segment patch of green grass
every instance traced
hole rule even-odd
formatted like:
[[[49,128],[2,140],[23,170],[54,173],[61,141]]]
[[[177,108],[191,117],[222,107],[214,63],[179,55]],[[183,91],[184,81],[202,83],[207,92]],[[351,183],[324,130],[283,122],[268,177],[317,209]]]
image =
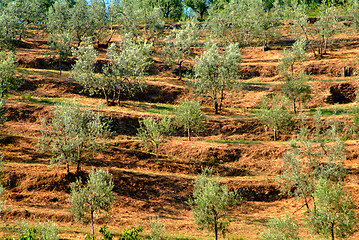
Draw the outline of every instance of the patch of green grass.
[[[66,102],[66,100],[62,98],[57,98],[39,97],[33,97],[32,95],[28,94],[24,94],[20,96],[23,101],[29,101],[33,103],[41,103],[46,104],[53,105],[57,103]]]
[[[138,111],[143,112],[158,114],[172,114],[174,113],[176,109],[175,105],[165,104],[142,104],[142,102],[139,106],[139,107]]]
[[[265,142],[266,141],[252,140],[233,140],[221,139],[219,140],[202,140],[205,142],[222,143],[240,144],[244,144],[257,143]]]
[[[352,111],[352,107],[346,106],[336,106],[332,108],[322,108],[320,109],[323,116],[330,116],[335,115],[335,116],[339,115],[343,115],[348,114]],[[314,114],[318,109],[312,108],[309,111],[310,114]]]

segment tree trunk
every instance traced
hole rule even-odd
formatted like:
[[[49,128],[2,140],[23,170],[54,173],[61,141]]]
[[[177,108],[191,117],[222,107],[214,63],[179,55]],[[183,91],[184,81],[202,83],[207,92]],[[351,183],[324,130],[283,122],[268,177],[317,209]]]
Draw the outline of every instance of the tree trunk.
[[[305,203],[306,208],[307,206],[307,211],[309,214],[310,211],[309,204],[307,199],[302,189],[302,193]]]
[[[120,105],[120,103],[121,99],[120,101],[121,93],[121,88],[119,88],[118,93],[118,102],[117,103],[119,107]]]
[[[298,113],[296,111],[296,103],[293,91],[292,93],[292,97],[293,105],[294,114]]]
[[[188,141],[191,141],[190,128],[187,129],[188,135]]]
[[[105,96],[106,104],[109,105],[109,101],[107,93],[105,89],[103,88],[102,88],[104,96]]]
[[[214,224],[215,236],[215,240],[218,240],[218,228],[217,219],[218,218],[214,217]]]
[[[182,65],[183,61],[182,59],[179,63],[179,76],[178,80],[182,80]]]
[[[69,164],[68,162],[66,163],[67,175],[71,174],[70,173]]]
[[[61,77],[62,69],[62,58],[61,49],[59,52],[59,65],[60,75]]]
[[[19,39],[17,40],[21,41],[22,39],[23,30],[21,30],[19,35]]]
[[[273,129],[274,133],[274,141],[277,141],[277,132],[276,128]]]
[[[80,159],[78,162],[77,160],[77,167],[76,172],[78,176],[81,170],[80,167],[80,161],[81,163]]]
[[[216,100],[214,103],[215,110],[215,114],[219,114],[219,108],[218,103]]]
[[[324,49],[323,54],[326,54],[327,50],[327,44],[328,46],[327,39],[325,36],[324,45]]]
[[[4,91],[3,84],[4,86],[4,81],[0,81],[0,97],[3,98],[4,96]]]
[[[91,204],[90,208],[91,222],[92,232],[93,237],[94,235],[94,217],[93,216],[94,212]]]
[[[155,146],[156,150],[156,160],[158,163],[159,159],[159,146],[157,145]]]
[[[334,227],[334,221],[331,225],[331,239],[334,240],[335,240]]]

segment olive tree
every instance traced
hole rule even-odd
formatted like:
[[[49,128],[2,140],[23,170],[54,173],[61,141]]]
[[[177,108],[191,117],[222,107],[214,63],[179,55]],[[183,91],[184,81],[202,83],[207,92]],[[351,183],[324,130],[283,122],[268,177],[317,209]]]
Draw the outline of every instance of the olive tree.
[[[196,59],[196,64],[194,67],[195,78],[193,83],[194,91],[202,95],[203,97],[211,99],[214,104],[215,113],[218,114],[222,107],[222,103],[225,96],[225,90],[232,90],[235,85],[235,80],[239,78],[239,63],[241,62],[241,58],[238,45],[236,44],[229,44],[221,54],[220,53],[216,44],[211,44],[205,52],[200,57]]]
[[[186,131],[187,131],[188,141],[191,141],[191,131],[201,128],[203,125],[203,121],[205,117],[204,113],[201,111],[200,107],[200,103],[196,101],[191,101],[186,99],[180,103],[176,110],[176,116],[175,120],[179,126],[183,126]]]
[[[16,35],[19,33],[21,28],[23,28],[23,25],[18,15],[18,10],[17,5],[15,1],[11,1],[10,3],[4,4],[0,6],[0,33],[3,40],[3,41],[14,40]]]
[[[16,77],[16,66],[17,68],[16,58],[15,54],[11,51],[1,51],[0,54],[0,98],[3,98],[5,93],[10,89],[16,89],[19,85],[21,83],[21,79],[18,77]]]
[[[317,183],[313,195],[314,199],[315,209],[310,211],[306,220],[310,228],[316,233],[322,235],[327,239],[333,240],[337,238],[343,239],[348,237],[354,233],[354,230],[358,221],[357,215],[354,211],[355,207],[350,198],[346,193],[341,183],[334,183],[327,179],[320,179]]]
[[[163,54],[167,62],[174,65],[178,65],[178,79],[181,80],[182,78],[182,67],[185,62],[189,57],[193,56],[193,52],[192,48],[196,45],[200,37],[199,33],[198,28],[193,22],[187,24],[184,28],[178,29],[173,29],[173,30],[166,40],[166,44],[163,50]]]
[[[95,65],[97,54],[97,52],[89,41],[79,47],[74,53],[77,58],[76,62],[71,72],[71,76],[83,86],[85,91],[86,91],[91,95],[100,93],[105,97],[107,105],[120,104],[121,97],[126,96],[132,96],[143,88],[144,84],[141,80],[149,66],[151,62],[149,57],[152,45],[146,43],[135,42],[126,37],[121,43],[118,49],[115,43],[111,44],[107,51],[108,58],[109,61],[104,65],[102,73],[98,74],[95,73]]]
[[[193,197],[188,200],[188,203],[192,206],[193,216],[196,223],[199,229],[205,229],[209,231],[214,231],[215,239],[217,240],[220,232],[224,235],[227,229],[229,223],[227,219],[229,215],[228,210],[229,206],[233,205],[237,202],[235,198],[235,194],[230,192],[229,191],[227,186],[220,183],[219,180],[214,178],[211,169],[204,169],[202,173],[197,178],[194,183]]]
[[[327,48],[330,43],[332,39],[335,35],[342,27],[339,22],[337,10],[334,6],[328,6],[325,2],[320,5],[320,16],[319,20],[312,24],[308,21],[308,7],[304,4],[298,4],[296,1],[284,10],[289,17],[293,19],[294,26],[294,30],[298,35],[298,39],[304,38],[313,54],[317,58],[322,58],[327,52]]]
[[[70,197],[69,201],[71,205],[71,211],[74,216],[75,220],[85,223],[91,222],[92,235],[94,235],[94,212],[108,211],[113,201],[113,192],[112,192],[114,185],[112,175],[107,171],[100,169],[96,171],[92,169],[89,174],[88,179],[85,186],[80,179],[70,185],[71,189]]]
[[[285,129],[291,125],[291,119],[292,117],[287,109],[286,104],[287,99],[282,95],[278,95],[271,98],[265,97],[262,100],[261,108],[257,115],[259,119],[266,127],[270,128],[273,132],[273,140],[276,141],[278,136],[279,131]]]
[[[300,71],[298,74],[294,72],[295,63],[304,59],[305,55],[305,47],[306,43],[304,39],[296,41],[293,46],[291,50],[284,50],[282,56],[281,61],[279,65],[279,71],[286,80],[285,84],[283,89],[286,96],[292,101],[293,109],[294,113],[297,114],[297,102],[302,102],[303,103],[309,99],[311,90],[307,82],[309,77],[307,75],[304,71]]]
[[[47,16],[47,24],[46,26],[48,31],[53,35],[66,33],[71,34],[70,28],[69,25],[69,20],[71,17],[71,13],[70,2],[66,1],[56,0],[53,5],[49,8]]]
[[[284,217],[286,218],[274,218],[270,220],[267,224],[269,228],[268,229],[268,230],[261,233],[261,240],[298,240],[300,239],[298,235],[299,235],[298,226],[289,216]]]
[[[101,81],[103,84],[104,94],[108,102],[108,95],[113,95],[112,102],[114,103],[117,99],[117,104],[120,104],[121,97],[125,96],[130,97],[138,92],[143,90],[144,84],[142,77],[146,75],[146,71],[152,62],[150,56],[152,48],[152,44],[136,42],[129,39],[124,39],[121,43],[118,51],[115,44],[111,44],[107,51],[110,61],[105,65]]]
[[[260,44],[268,45],[270,41],[276,38],[277,34],[277,26],[280,24],[278,12],[278,8],[274,8],[269,11],[265,11],[264,6],[264,2],[261,0],[244,0],[238,1],[234,0],[224,5],[223,9],[213,13],[209,18],[209,29],[213,37],[223,42],[229,41],[234,42],[238,42],[243,45]]]
[[[344,161],[346,158],[346,151],[342,142],[338,136],[334,142],[328,143],[324,140],[328,139],[327,134],[318,133],[314,136],[310,136],[310,131],[304,126],[299,133],[296,140],[291,142],[289,151],[284,155],[283,162],[283,173],[279,176],[281,184],[281,192],[300,199],[305,203],[302,205],[306,207],[308,212],[313,211],[309,203],[315,198],[313,194],[320,179],[326,179],[335,182],[343,181],[346,175],[346,170],[344,167]],[[335,127],[330,132],[338,130]]]
[[[143,0],[146,1],[152,7],[156,7],[160,9],[163,14],[163,17],[168,18],[170,18],[174,20],[179,20],[183,14],[183,5],[181,0]]]
[[[151,143],[155,149],[156,155],[156,159],[158,162],[159,158],[159,145],[164,142],[166,141],[166,134],[168,134],[171,130],[171,119],[167,117],[164,117],[160,120],[156,121],[155,119],[151,118],[145,118],[141,120],[139,120],[140,126],[137,130],[137,135],[141,140],[145,142],[146,147],[148,143]]]
[[[189,7],[195,12],[198,14],[200,19],[203,19],[205,14],[207,14],[210,7],[215,1],[213,0],[185,0],[184,3],[187,7]]]
[[[52,35],[51,48],[58,52],[59,66],[60,76],[62,72],[62,62],[67,60],[70,55],[71,57],[71,49],[73,41],[72,37],[69,33],[65,32],[64,33],[60,33],[58,34]]]
[[[89,158],[93,154],[100,149],[101,144],[98,142],[98,138],[106,136],[108,132],[108,124],[102,120],[102,115],[94,112],[88,109],[82,109],[78,104],[74,103],[66,104],[64,103],[55,105],[52,118],[49,122],[42,118],[42,124],[40,129],[41,133],[41,137],[39,139],[39,147],[43,150],[51,153],[52,156],[51,163],[59,165],[66,164],[67,172],[69,175],[70,171],[69,166],[72,162],[77,164],[77,168],[76,172],[80,173],[80,163]]]
[[[30,24],[34,24],[40,27],[44,22],[46,15],[47,10],[50,4],[48,1],[40,0],[18,0],[14,1],[1,1],[0,8],[0,34],[4,40],[14,40],[17,35],[20,42],[27,28]]]

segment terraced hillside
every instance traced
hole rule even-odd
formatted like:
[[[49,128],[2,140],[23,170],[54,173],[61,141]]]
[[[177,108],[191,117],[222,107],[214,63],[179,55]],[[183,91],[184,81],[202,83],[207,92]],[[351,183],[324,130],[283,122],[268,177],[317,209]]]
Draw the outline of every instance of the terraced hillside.
[[[46,43],[46,36],[25,40],[16,49],[20,73],[25,81],[18,90],[10,92],[6,102],[7,120],[2,129],[0,148],[4,156],[4,161],[2,182],[6,189],[6,208],[3,213],[0,226],[2,236],[7,235],[20,219],[25,218],[33,222],[51,220],[57,223],[63,238],[82,239],[85,234],[90,232],[90,226],[85,226],[74,222],[69,209],[69,184],[77,178],[74,174],[66,175],[65,166],[56,167],[49,164],[51,156],[40,152],[37,148],[41,118],[51,118],[54,104],[73,101],[99,112],[112,119],[113,133],[108,141],[108,147],[91,160],[84,163],[82,177],[86,177],[91,168],[108,169],[115,178],[115,201],[110,211],[96,216],[96,229],[105,224],[118,236],[124,229],[142,222],[145,232],[149,232],[148,217],[158,215],[166,227],[165,233],[171,239],[209,239],[207,232],[198,232],[193,220],[190,206],[186,202],[193,191],[193,181],[203,168],[211,167],[222,176],[222,180],[232,190],[240,193],[244,201],[232,207],[232,219],[227,239],[256,239],[269,219],[289,213],[301,220],[305,211],[301,202],[280,194],[278,175],[283,172],[282,162],[283,155],[289,148],[289,141],[294,138],[302,125],[300,115],[296,116],[296,123],[288,131],[279,133],[279,141],[273,141],[272,133],[256,117],[263,96],[281,93],[284,80],[278,75],[277,68],[283,49],[291,47],[286,40],[291,36],[284,36],[282,40],[272,44],[269,51],[262,51],[262,47],[248,47],[241,50],[242,58],[241,71],[243,88],[235,93],[227,93],[223,111],[215,116],[211,102],[203,102],[202,109],[206,114],[205,127],[196,134],[190,143],[182,130],[177,128],[169,140],[160,146],[160,158],[157,162],[151,149],[147,149],[136,136],[139,119],[150,116],[158,118],[165,115],[173,116],[177,103],[192,94],[192,89],[188,87],[187,80],[179,80],[157,55],[146,80],[148,86],[145,91],[132,99],[122,101],[120,106],[105,106],[100,111],[95,106],[104,99],[87,96],[81,92],[82,87],[69,76],[70,64],[76,60],[70,58],[67,69],[60,75],[57,69],[58,64],[47,53],[52,51]],[[319,107],[325,113],[321,119],[324,124],[335,118],[343,124],[352,124],[351,110],[356,104],[355,99],[358,86],[356,74],[345,78],[342,74],[343,67],[352,67],[355,74],[359,70],[357,64],[359,40],[353,37],[344,36],[336,38],[334,45],[323,59],[315,59],[309,53],[306,60],[298,67],[311,75],[310,85],[312,89],[311,100],[301,111],[309,116],[304,123],[311,129],[315,128],[314,112]],[[357,137],[345,139],[347,154],[345,165],[349,170],[346,186],[355,204],[359,205],[358,157],[359,153]],[[302,226],[300,235],[310,238],[310,232]],[[355,233],[350,239],[359,239],[359,233]],[[352,96],[351,102],[341,99]],[[71,166],[71,172],[75,173],[75,166]]]

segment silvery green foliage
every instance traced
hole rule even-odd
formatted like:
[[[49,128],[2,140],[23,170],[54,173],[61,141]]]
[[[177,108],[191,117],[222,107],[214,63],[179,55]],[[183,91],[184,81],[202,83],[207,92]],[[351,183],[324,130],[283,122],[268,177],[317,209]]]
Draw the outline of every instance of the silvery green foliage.
[[[36,228],[36,232],[39,237],[39,239],[44,240],[58,240],[59,238],[58,233],[59,235],[59,231],[56,224],[53,222],[49,221],[47,222],[41,223],[40,222]]]
[[[11,51],[7,52],[8,51],[1,51],[0,54],[0,97],[2,98],[7,91],[7,90],[12,89],[16,89],[19,85],[21,83],[21,79],[17,77],[16,76],[16,71],[15,71],[17,66],[15,53]]]
[[[40,130],[42,135],[39,139],[39,143],[42,150],[50,152],[52,156],[51,163],[59,165],[66,164],[68,173],[69,173],[69,164],[76,163],[77,165],[77,172],[80,172],[80,163],[93,155],[97,151],[98,151],[101,145],[98,141],[98,139],[107,135],[108,131],[108,126],[106,122],[102,121],[102,115],[94,112],[88,109],[83,109],[76,103],[65,103],[55,105],[52,119],[48,122],[43,118]]]
[[[110,3],[109,11],[112,19],[113,17],[113,22],[121,26],[120,31],[124,34],[131,34],[135,37],[137,37],[143,32],[145,33],[143,37],[147,38],[147,40],[156,39],[161,32],[162,34],[164,27],[164,23],[163,12],[158,6],[154,5],[148,5],[145,1],[131,0],[126,0],[118,1],[116,0]],[[140,31],[143,25],[145,31]]]
[[[310,210],[310,203],[314,198],[313,194],[319,180],[322,179],[326,179],[333,182],[339,182],[344,180],[347,172],[344,166],[344,161],[346,158],[346,150],[338,134],[332,133],[339,130],[335,127],[330,130],[331,137],[335,136],[334,141],[332,142],[325,142],[328,138],[327,132],[322,133],[320,129],[316,131],[315,136],[312,137],[308,128],[302,126],[296,140],[291,142],[290,146],[291,150],[286,153],[283,159],[283,173],[279,176],[281,184],[281,192],[302,199],[308,211]],[[321,123],[317,124],[317,128],[322,128]],[[320,117],[317,113],[316,115]]]
[[[202,95],[203,97],[208,98],[214,103],[215,113],[218,114],[221,109],[223,100],[225,96],[224,90],[232,90],[235,85],[235,80],[239,78],[239,72],[241,57],[238,44],[229,44],[221,54],[216,44],[211,44],[207,49],[200,57],[196,59],[196,64],[194,67],[195,78],[193,84],[195,92]]]
[[[269,228],[268,230],[261,233],[261,240],[299,240],[300,238],[299,239],[298,225],[288,216],[284,217],[286,218],[278,218],[280,219],[275,218],[271,219],[267,224]]]
[[[165,142],[167,137],[166,135],[167,133],[168,135],[171,130],[171,119],[167,117],[164,117],[160,120],[156,121],[155,119],[151,118],[145,118],[141,120],[139,120],[140,126],[137,130],[137,136],[146,144],[151,143],[155,149],[156,153],[156,159],[158,162],[159,150],[159,145],[164,142]]]
[[[157,216],[153,217],[150,217],[149,221],[151,230],[151,234],[150,239],[153,240],[161,240],[164,230],[164,224],[160,222],[160,218]]]
[[[193,54],[192,47],[196,46],[200,36],[198,28],[194,22],[190,22],[180,29],[173,29],[170,35],[167,37],[165,46],[162,53],[165,57],[167,63],[177,65],[179,66],[179,80],[181,80],[182,74],[182,67],[184,63],[186,58],[191,57]]]
[[[306,42],[305,39],[302,39],[297,41],[293,44],[292,49],[287,50],[283,50],[282,58],[278,67],[281,74],[286,80],[286,82],[283,89],[285,94],[292,102],[293,106],[293,110],[296,115],[297,111],[297,103],[299,102],[303,103],[309,99],[311,91],[310,87],[307,82],[308,82],[309,76],[303,71],[298,72],[300,73],[295,73],[294,70],[295,63],[302,61],[305,57]]]
[[[52,34],[51,37],[51,47],[52,49],[57,51],[58,53],[60,76],[62,72],[62,62],[66,60],[70,55],[71,57],[71,48],[73,41],[71,34],[67,33],[69,32],[64,32],[62,33]]]
[[[106,38],[108,34],[108,29],[112,28],[111,27],[110,16],[106,6],[105,0],[91,0],[89,8],[89,14],[91,23],[92,21],[93,28],[92,32],[94,37],[97,41],[98,43]],[[111,39],[112,36],[108,37]]]
[[[107,53],[109,60],[103,68],[103,72],[99,74],[95,74],[94,66],[97,55],[96,51],[90,42],[87,42],[78,48],[74,53],[77,58],[76,64],[74,66],[71,75],[74,79],[84,86],[85,91],[89,92],[91,95],[99,93],[103,94],[108,104],[120,103],[121,97],[130,97],[143,89],[144,85],[141,79],[145,74],[151,62],[150,55],[152,48],[152,44],[136,42],[131,40],[129,36],[124,36],[123,40],[118,47],[114,43],[109,46]]]
[[[119,30],[124,33],[123,36],[127,33],[131,33],[137,36],[138,34],[140,24],[144,24],[143,18],[144,14],[143,11],[145,10],[141,6],[141,1],[135,0],[115,0],[110,3],[109,7],[109,11],[114,23],[123,27]]]
[[[45,18],[47,9],[47,3],[42,0],[19,0],[15,1],[1,1],[0,6],[0,37],[6,40],[14,40],[15,37],[18,36],[18,40],[21,40],[26,30],[26,27],[30,24],[34,24],[38,26],[42,24]]]
[[[175,120],[178,125],[184,127],[185,131],[187,131],[188,139],[190,142],[191,138],[191,132],[194,130],[200,129],[203,125],[203,121],[205,117],[204,113],[202,112],[200,108],[200,103],[197,101],[184,99],[186,100],[182,101],[181,101],[176,110],[176,116]]]
[[[342,27],[338,19],[339,14],[337,8],[326,3],[322,3],[320,6],[320,16],[319,20],[312,24],[308,21],[308,10],[306,4],[298,4],[297,2],[288,5],[284,11],[289,18],[293,20],[294,25],[293,29],[297,35],[297,39],[305,39],[307,43],[308,48],[313,52],[314,57],[321,58],[326,54],[327,48],[331,42],[333,38],[339,31]]]
[[[71,13],[69,21],[68,27],[73,36],[77,41],[79,45],[86,36],[91,36],[93,32],[94,25],[90,15],[89,6],[86,0],[77,0],[73,7],[71,9]]]
[[[292,117],[287,109],[287,100],[284,96],[280,95],[276,95],[271,98],[265,97],[262,100],[261,108],[257,115],[260,121],[267,127],[273,131],[273,138],[276,142],[278,134],[281,130],[286,130],[292,123],[291,119]]]
[[[206,168],[197,178],[194,183],[193,197],[189,199],[188,203],[192,206],[193,216],[196,223],[199,229],[201,230],[205,229],[209,231],[213,231],[217,240],[218,238],[218,234],[221,233],[224,235],[226,231],[229,224],[228,217],[228,207],[236,203],[235,197],[235,193],[230,193],[227,186],[220,183],[219,180],[214,177],[212,173],[212,169],[208,169]]]
[[[106,34],[109,23],[109,18],[108,13],[106,10],[105,2],[102,0],[94,0],[90,1],[82,0],[78,0],[71,6],[69,1],[64,1],[58,0],[48,9],[47,22],[47,29],[52,34],[67,33],[71,34],[72,39],[76,40],[78,47],[84,39],[89,36],[94,36],[98,42],[104,38]]]
[[[107,89],[107,97],[111,93],[113,97],[112,101],[114,102],[117,100],[118,105],[122,96],[130,97],[143,90],[145,84],[141,79],[146,75],[146,71],[152,62],[150,57],[152,49],[152,44],[136,42],[125,36],[124,39],[117,48],[116,44],[111,44],[107,51],[110,61],[104,68],[103,75],[103,79],[106,84],[103,88]]]
[[[320,179],[317,183],[313,195],[315,208],[310,211],[306,219],[308,225],[313,231],[315,233],[323,236],[327,239],[346,238],[352,235],[355,231],[358,220],[357,215],[354,211],[355,207],[350,198],[346,193],[341,183],[334,183],[327,179]]]
[[[14,39],[16,34],[18,34],[20,30],[24,27],[18,14],[18,7],[16,1],[13,1],[3,5],[0,8],[1,12],[0,13],[0,29],[1,37],[5,40],[12,40]]]
[[[78,49],[73,52],[73,55],[77,57],[76,63],[73,67],[71,73],[71,77],[77,81],[83,86],[85,91],[92,95],[97,93],[101,87],[99,77],[96,76],[95,71],[95,65],[97,54],[97,52],[93,46],[90,41],[86,41],[85,44],[81,45]]]
[[[89,174],[88,179],[84,186],[81,180],[78,180],[70,185],[71,189],[70,197],[69,201],[71,206],[71,211],[74,217],[75,221],[79,221],[85,223],[91,222],[92,230],[92,234],[94,234],[94,212],[108,211],[113,201],[114,197],[112,192],[114,185],[113,179],[111,174],[107,171],[100,169],[96,171],[92,169]]]
[[[212,36],[218,39],[223,43],[230,42],[238,42],[242,45],[250,45],[254,43],[267,45],[269,42],[277,36],[276,28],[279,24],[279,17],[275,7],[269,12],[264,11],[264,5],[262,0],[233,0],[224,6],[223,10],[217,12],[209,17],[209,26]]]
[[[149,9],[145,7],[144,13],[144,17],[145,27],[146,38],[148,41],[151,40],[156,41],[160,35],[161,34],[163,33],[164,29],[164,23],[163,13],[160,8],[156,7],[152,8]]]
[[[70,32],[69,27],[69,20],[71,16],[70,2],[66,1],[56,0],[53,5],[49,8],[47,18],[47,30],[53,35],[61,33]]]

